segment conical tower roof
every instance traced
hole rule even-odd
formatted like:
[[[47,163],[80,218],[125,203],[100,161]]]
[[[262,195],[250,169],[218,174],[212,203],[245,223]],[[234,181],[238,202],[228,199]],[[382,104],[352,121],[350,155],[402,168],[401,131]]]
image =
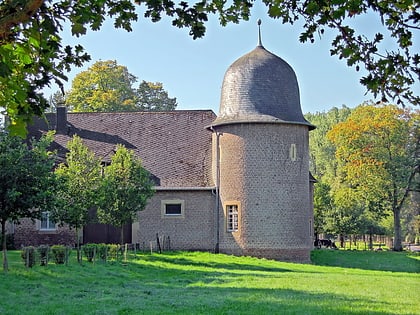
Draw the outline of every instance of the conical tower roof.
[[[255,122],[268,123],[288,123],[308,125],[311,130],[315,127],[304,119],[301,109],[298,82],[294,71],[290,65],[281,58],[270,52],[263,47],[259,37],[259,44],[255,49],[236,60],[228,69],[225,74],[222,87],[219,114],[217,119],[213,122],[212,126],[239,123]]]

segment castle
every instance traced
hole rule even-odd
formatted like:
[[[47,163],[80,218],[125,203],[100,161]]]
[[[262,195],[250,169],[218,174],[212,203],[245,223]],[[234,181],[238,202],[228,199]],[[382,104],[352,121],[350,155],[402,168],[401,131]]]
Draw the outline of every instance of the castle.
[[[156,234],[169,238],[171,249],[211,251],[237,255],[244,255],[289,261],[308,262],[313,245],[313,179],[309,172],[309,131],[314,128],[302,115],[298,84],[294,71],[284,60],[265,49],[260,40],[257,47],[234,62],[227,70],[223,81],[219,114],[215,115],[211,110],[182,110],[166,112],[67,113],[65,108],[58,108],[56,114],[47,114],[48,123],[38,118],[29,128],[29,135],[38,137],[49,129],[57,129],[52,149],[57,150],[59,158],[65,159],[66,144],[75,134],[106,163],[111,157],[117,144],[123,144],[141,158],[144,166],[154,177],[156,193],[149,201],[145,209],[138,214],[138,219],[130,225],[125,241],[129,243],[147,243],[156,240]],[[62,243],[75,244],[75,232],[50,221],[47,212],[41,220],[33,224],[29,219],[14,227],[15,241],[16,246]],[[113,227],[92,223],[83,230],[83,242],[115,242]]]

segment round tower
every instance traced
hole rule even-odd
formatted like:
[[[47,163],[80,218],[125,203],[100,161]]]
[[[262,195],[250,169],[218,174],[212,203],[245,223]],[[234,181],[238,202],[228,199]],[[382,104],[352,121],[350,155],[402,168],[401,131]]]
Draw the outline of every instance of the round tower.
[[[209,128],[213,131],[213,173],[219,199],[216,247],[220,252],[238,255],[246,255],[291,261],[308,261],[312,244],[312,230],[313,214],[310,197],[308,139],[310,130],[314,128],[303,116],[300,104],[298,83],[294,71],[284,60],[268,51],[262,46],[259,38],[259,45],[253,50],[235,61],[227,70],[223,81],[219,115]]]

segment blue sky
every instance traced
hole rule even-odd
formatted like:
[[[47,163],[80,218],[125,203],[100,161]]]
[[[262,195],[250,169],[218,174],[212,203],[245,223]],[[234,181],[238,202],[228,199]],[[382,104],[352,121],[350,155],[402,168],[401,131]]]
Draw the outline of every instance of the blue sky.
[[[131,33],[121,30],[115,30],[109,20],[99,32],[89,31],[87,35],[77,38],[72,37],[68,30],[63,33],[64,43],[75,44],[80,42],[92,56],[92,61],[81,68],[77,68],[69,74],[69,82],[64,86],[67,91],[71,86],[71,81],[78,72],[85,70],[94,62],[100,60],[116,60],[119,64],[127,67],[129,72],[138,77],[139,83],[143,80],[163,83],[164,89],[169,92],[170,97],[177,97],[178,109],[212,109],[217,115],[218,111],[221,87],[225,71],[234,61],[257,46],[258,36],[257,19],[262,19],[261,29],[263,46],[289,63],[295,70],[299,83],[303,113],[322,111],[326,111],[335,106],[347,105],[351,108],[374,97],[370,94],[365,95],[365,88],[358,83],[363,73],[348,67],[344,61],[329,55],[331,36],[330,34],[312,44],[299,42],[300,26],[283,25],[280,21],[269,18],[264,7],[258,6],[252,10],[250,21],[242,21],[238,24],[231,24],[226,27],[220,26],[214,17],[208,22],[206,36],[201,39],[194,40],[188,34],[188,29],[179,29],[172,26],[169,18],[155,24],[141,17]],[[369,29],[371,19],[360,22]]]

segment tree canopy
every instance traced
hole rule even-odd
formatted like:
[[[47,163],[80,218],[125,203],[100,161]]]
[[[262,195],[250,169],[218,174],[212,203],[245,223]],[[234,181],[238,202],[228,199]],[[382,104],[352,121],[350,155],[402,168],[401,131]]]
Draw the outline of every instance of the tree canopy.
[[[0,219],[3,243],[3,267],[6,272],[8,268],[6,252],[6,221],[18,222],[22,218],[39,218],[42,211],[48,211],[54,208],[56,204],[55,184],[56,182],[55,177],[52,171],[54,163],[54,156],[47,149],[53,138],[52,134],[48,134],[37,141],[32,141],[29,145],[22,141],[21,137],[11,136],[5,133],[0,133]]]
[[[176,98],[170,98],[167,91],[163,90],[163,84],[158,82],[154,83],[150,82],[142,81],[137,89],[132,86],[137,82],[137,78],[128,71],[127,67],[120,65],[115,61],[108,60],[95,62],[89,69],[76,75],[72,82],[72,86],[70,90],[66,92],[65,99],[65,103],[70,111],[79,112],[98,112],[131,111],[141,110],[150,111],[160,111],[175,110],[177,105]],[[54,101],[57,97],[51,100]]]
[[[376,221],[388,211],[392,212],[394,219],[394,250],[402,250],[401,221],[401,210],[410,192],[417,187],[416,178],[420,171],[419,155],[420,151],[420,112],[408,109],[402,109],[392,105],[373,106],[369,105],[361,105],[355,109],[345,121],[336,125],[328,132],[327,137],[336,145],[337,171],[337,184],[334,188],[336,197],[345,196],[336,201],[335,205],[344,205],[348,208],[364,208],[369,218]],[[352,199],[356,201],[348,204]]]
[[[153,195],[153,183],[147,170],[142,167],[141,160],[135,157],[134,152],[121,145],[117,145],[116,151],[111,160],[111,164],[104,169],[104,176],[101,182],[101,187],[100,202],[97,213],[100,222],[113,225],[121,228],[121,244],[123,241],[123,228],[124,224],[129,223],[135,216],[138,211],[142,211],[145,207],[149,198]]]
[[[73,136],[72,140],[67,143],[68,152],[66,155],[66,161],[60,164],[55,171],[58,179],[58,196],[61,203],[52,213],[56,222],[65,223],[76,230],[78,257],[80,261],[80,245],[79,232],[85,225],[89,223],[89,210],[96,205],[98,187],[100,186],[101,174],[101,162],[88,147],[84,145],[81,138],[77,136]]]
[[[107,17],[112,17],[115,27],[131,31],[131,24],[138,19],[135,3],[144,7],[144,17],[156,23],[165,15],[172,19],[172,24],[177,27],[189,27],[191,36],[195,39],[204,36],[209,15],[216,15],[222,25],[248,20],[254,1],[223,1],[219,0],[205,1],[182,1],[177,4],[173,1],[161,0],[88,0],[84,1],[66,0],[9,0],[0,2],[0,104],[11,118],[11,131],[18,134],[24,134],[26,125],[33,115],[42,115],[48,105],[41,92],[43,88],[55,82],[61,87],[66,79],[65,73],[73,66],[79,66],[90,58],[79,44],[74,47],[63,46],[60,34],[64,23],[69,23],[74,36],[81,36],[90,30],[99,30]],[[350,0],[318,1],[320,0],[294,1],[263,0],[268,16],[284,23],[294,24],[300,20],[303,27],[299,38],[301,42],[314,41],[328,30],[334,34],[331,44],[331,54],[347,61],[348,65],[358,70],[364,68],[367,74],[361,78],[360,83],[369,91],[382,100],[394,101],[398,104],[420,104],[420,97],[414,93],[414,86],[420,75],[419,65],[420,57],[414,46],[420,27],[420,2],[413,0],[386,0],[382,1]],[[357,27],[358,18],[368,13],[375,17],[382,23],[383,28],[371,36]],[[382,46],[385,41],[392,42],[392,48]]]

